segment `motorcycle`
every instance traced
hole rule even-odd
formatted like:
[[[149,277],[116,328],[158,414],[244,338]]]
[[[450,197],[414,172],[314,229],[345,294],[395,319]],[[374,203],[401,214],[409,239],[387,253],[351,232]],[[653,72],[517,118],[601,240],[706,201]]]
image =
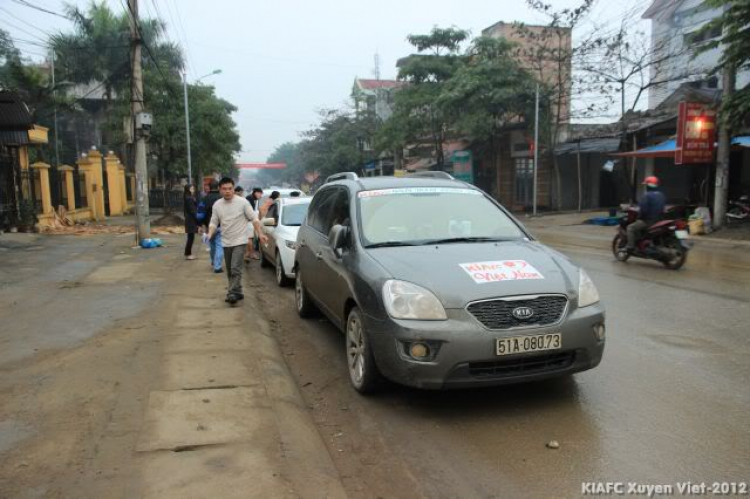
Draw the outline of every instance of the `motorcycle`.
[[[729,201],[729,205],[730,207],[725,215],[727,224],[750,220],[750,197],[747,195],[743,195],[736,201]]]
[[[657,260],[664,264],[668,269],[676,270],[684,265],[690,247],[687,242],[688,234],[686,220],[676,219],[666,219],[655,223],[648,227],[637,243],[633,253],[629,253],[627,249],[627,227],[638,219],[638,211],[632,208],[627,210],[627,215],[621,218],[617,233],[612,243],[612,250],[615,257],[618,261],[625,262],[631,257]]]

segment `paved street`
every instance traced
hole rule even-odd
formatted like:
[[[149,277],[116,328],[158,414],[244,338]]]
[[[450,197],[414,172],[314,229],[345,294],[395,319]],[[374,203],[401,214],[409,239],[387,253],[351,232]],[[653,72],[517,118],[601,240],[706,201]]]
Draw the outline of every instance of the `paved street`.
[[[382,393],[365,399],[350,388],[343,353],[343,336],[324,319],[300,320],[295,313],[292,288],[276,288],[271,271],[252,264],[246,276],[246,303],[229,313],[221,301],[226,278],[209,272],[201,249],[199,262],[184,262],[178,252],[180,236],[166,236],[168,248],[148,251],[130,249],[132,236],[7,236],[2,240],[0,334],[0,489],[5,497],[330,497],[347,495],[353,498],[394,497],[578,497],[583,481],[634,481],[646,484],[745,480],[749,473],[750,427],[746,415],[750,409],[747,320],[750,315],[750,262],[744,245],[698,242],[685,268],[673,273],[652,262],[615,263],[606,244],[611,229],[549,226],[536,219],[528,222],[536,234],[588,269],[607,305],[608,344],[601,366],[570,378],[502,388],[443,392],[420,391],[391,385]],[[559,450],[545,447],[550,440],[559,441]]]
[[[599,249],[564,230],[538,231],[540,236],[589,270],[607,306],[608,340],[604,361],[597,369],[564,379],[512,387],[455,392],[425,392],[394,386],[381,395],[363,399],[350,388],[346,370],[342,335],[323,319],[302,321],[295,315],[292,291],[275,288],[270,270],[263,280],[261,301],[325,439],[351,497],[567,497],[580,495],[582,481],[634,481],[653,484],[683,481],[745,480],[750,472],[750,424],[746,415],[750,409],[748,319],[750,315],[750,261],[745,250],[729,247],[724,250],[697,248],[682,271],[669,271],[654,262],[636,261],[624,264],[614,261],[606,245]],[[557,451],[544,447],[552,439],[561,443]],[[615,230],[595,228],[591,238]]]

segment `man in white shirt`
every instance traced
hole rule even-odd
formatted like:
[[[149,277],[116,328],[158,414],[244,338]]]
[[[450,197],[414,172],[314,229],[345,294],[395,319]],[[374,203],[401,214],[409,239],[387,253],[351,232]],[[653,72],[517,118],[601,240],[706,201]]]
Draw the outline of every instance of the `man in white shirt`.
[[[219,183],[219,188],[222,198],[214,203],[208,233],[205,237],[209,240],[214,237],[217,227],[221,227],[223,241],[225,265],[229,284],[227,296],[225,301],[233,305],[244,298],[242,291],[242,279],[243,259],[248,240],[247,221],[251,222],[262,244],[266,244],[268,240],[266,235],[262,233],[258,216],[246,199],[240,196],[235,195],[235,184],[231,178],[222,178]]]

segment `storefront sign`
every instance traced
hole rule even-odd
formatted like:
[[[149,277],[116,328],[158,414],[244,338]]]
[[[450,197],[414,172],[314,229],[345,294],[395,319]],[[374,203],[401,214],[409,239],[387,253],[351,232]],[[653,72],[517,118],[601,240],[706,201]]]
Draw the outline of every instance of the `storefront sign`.
[[[453,168],[453,176],[458,180],[460,180],[473,185],[474,180],[473,175],[473,168],[471,151],[454,151],[452,156]]]
[[[707,105],[697,103],[681,102],[679,108],[675,157],[675,164],[713,163],[714,155],[716,128],[716,111]]]

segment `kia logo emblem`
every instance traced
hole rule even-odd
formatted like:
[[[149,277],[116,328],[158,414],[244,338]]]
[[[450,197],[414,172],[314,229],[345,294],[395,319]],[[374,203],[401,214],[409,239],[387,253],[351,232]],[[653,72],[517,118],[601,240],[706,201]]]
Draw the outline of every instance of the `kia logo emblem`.
[[[528,307],[517,307],[512,311],[512,315],[519,320],[523,320],[531,318],[534,314],[533,308]]]

